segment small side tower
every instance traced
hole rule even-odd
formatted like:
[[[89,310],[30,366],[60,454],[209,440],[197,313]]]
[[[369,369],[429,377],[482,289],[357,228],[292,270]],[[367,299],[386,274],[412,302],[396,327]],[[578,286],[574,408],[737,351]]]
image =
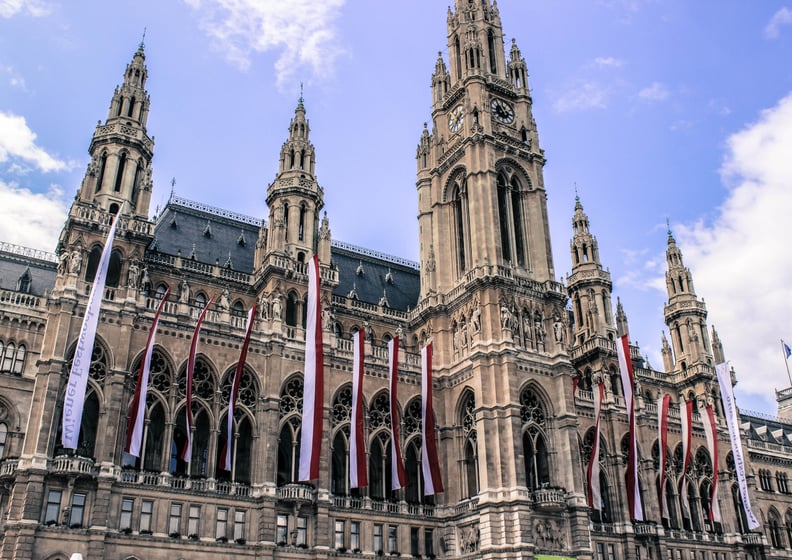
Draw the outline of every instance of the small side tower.
[[[98,123],[93,135],[89,149],[91,160],[78,194],[78,200],[114,214],[124,204],[124,215],[147,219],[149,210],[152,185],[152,164],[154,140],[148,136],[146,126],[150,104],[149,95],[145,88],[147,78],[144,45],[142,41],[126,68],[122,85],[116,87],[111,100],[108,116],[104,124]]]
[[[256,259],[256,266],[260,267],[268,254],[277,254],[294,258],[301,262],[316,251],[322,254],[330,254],[318,248],[319,240],[320,213],[324,205],[323,192],[315,177],[315,150],[309,138],[310,128],[302,96],[301,96],[289,126],[289,136],[282,146],[277,177],[268,188],[266,200],[269,210],[268,230],[266,234],[266,243],[261,242]],[[262,237],[266,233],[262,227]]]
[[[668,301],[664,308],[665,322],[670,332],[670,340],[674,358],[669,361],[674,373],[682,372],[703,363],[706,369],[713,365],[713,356],[706,323],[707,311],[704,301],[697,298],[691,272],[684,264],[682,254],[669,228],[668,233],[668,245],[666,253],[667,265],[666,280]]]
[[[573,266],[572,273],[567,279],[569,294],[572,302],[573,324],[573,345],[581,345],[597,336],[614,340],[616,332],[613,323],[611,298],[612,284],[610,273],[603,269],[600,259],[596,237],[590,232],[588,218],[578,197],[576,197],[575,212],[572,222],[573,226],[573,238],[570,245]]]

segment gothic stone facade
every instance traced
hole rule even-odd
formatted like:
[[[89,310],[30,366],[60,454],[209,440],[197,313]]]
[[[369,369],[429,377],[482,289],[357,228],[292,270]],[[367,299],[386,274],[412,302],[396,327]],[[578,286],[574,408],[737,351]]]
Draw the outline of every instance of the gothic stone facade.
[[[59,240],[56,256],[2,244],[0,253],[0,557],[4,559],[64,559],[76,551],[91,559],[414,557],[509,559],[559,556],[588,559],[717,560],[792,556],[792,498],[788,478],[792,456],[792,424],[743,415],[751,497],[764,525],[751,533],[741,512],[713,365],[725,356],[673,236],[668,237],[668,296],[662,370],[652,369],[634,346],[642,497],[649,522],[631,522],[624,487],[627,424],[613,340],[629,328],[621,304],[612,315],[611,283],[580,201],[575,202],[571,245],[572,273],[563,283],[556,280],[550,246],[543,164],[526,65],[514,41],[507,58],[497,4],[458,0],[448,14],[448,62],[439,55],[432,78],[432,126],[423,128],[416,153],[421,265],[333,240],[315,170],[315,151],[302,98],[297,106],[266,199],[270,214],[262,221],[174,197],[155,219],[149,219],[154,143],[146,128],[150,102],[143,45],[134,54],[112,99],[108,119],[96,127],[89,149],[91,160]],[[302,405],[307,256],[320,255],[326,383],[321,477],[309,485],[296,481]],[[113,214],[122,214],[110,264],[77,450],[60,447],[60,419],[67,375],[98,259]],[[681,510],[678,497],[682,469],[679,415],[672,413],[669,440],[668,519],[659,520],[655,399],[666,392],[679,401],[716,404],[719,435],[717,473],[707,450],[700,417],[693,417],[693,464],[688,473],[690,512]],[[445,493],[423,498],[420,470],[420,347],[431,339],[435,349],[435,414]],[[348,488],[348,451],[352,358],[351,333],[366,330],[365,427],[370,486],[362,491]],[[168,285],[170,289],[154,349],[142,455],[134,458],[122,452],[130,400],[153,314]],[[605,383],[601,461],[604,501],[600,512],[587,508],[585,472],[593,440],[592,383]],[[194,389],[191,464],[182,463],[177,452],[185,440],[185,364],[196,318],[211,297],[215,298],[201,334]],[[230,442],[226,438],[230,377],[239,358],[246,311],[255,301],[258,311]],[[401,336],[398,418],[391,418],[387,402],[387,340]],[[398,421],[410,486],[391,492],[389,427]],[[709,491],[716,478],[723,521],[706,520]],[[231,445],[234,469],[225,472],[219,457]]]

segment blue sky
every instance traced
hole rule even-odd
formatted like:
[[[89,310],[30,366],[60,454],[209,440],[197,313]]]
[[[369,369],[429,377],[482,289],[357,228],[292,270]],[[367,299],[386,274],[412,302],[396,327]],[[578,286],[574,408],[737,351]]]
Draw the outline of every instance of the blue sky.
[[[111,96],[145,29],[151,103],[148,131],[156,140],[152,208],[167,201],[172,177],[177,195],[257,217],[267,215],[264,200],[302,83],[333,238],[417,260],[415,150],[424,121],[430,120],[430,81],[438,50],[446,53],[446,14],[449,1],[295,0],[74,1],[0,0],[0,240],[51,251],[88,161],[87,149],[96,121],[105,119]],[[788,247],[792,183],[792,2],[612,0],[499,1],[506,39],[516,38],[529,69],[540,142],[548,157],[545,175],[557,276],[570,271],[569,244],[576,186],[599,242],[601,256],[630,319],[631,334],[655,367],[660,367],[667,217],[677,239],[739,379],[738,400],[744,408],[774,413],[773,389],[789,386],[779,339],[792,339],[791,252]]]

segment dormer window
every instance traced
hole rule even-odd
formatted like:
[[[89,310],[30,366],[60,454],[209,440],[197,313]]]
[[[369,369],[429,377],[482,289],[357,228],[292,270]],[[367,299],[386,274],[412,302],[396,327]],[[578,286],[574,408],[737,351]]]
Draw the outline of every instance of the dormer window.
[[[386,275],[385,276],[385,282],[388,284],[393,285],[394,283],[394,278],[391,270],[389,268],[388,271]]]
[[[206,225],[203,231],[203,235],[208,238],[212,238],[212,233],[211,222],[208,220]]]
[[[237,242],[238,245],[244,247],[246,244],[246,242],[243,229],[242,231],[241,229]]]
[[[356,275],[359,276],[363,276],[365,273],[365,271],[361,261],[359,261],[359,264],[356,270]]]

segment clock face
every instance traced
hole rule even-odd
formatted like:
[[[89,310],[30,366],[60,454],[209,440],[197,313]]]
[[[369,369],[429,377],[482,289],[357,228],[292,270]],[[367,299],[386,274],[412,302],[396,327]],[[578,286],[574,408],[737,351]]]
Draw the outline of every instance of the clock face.
[[[514,120],[514,109],[510,104],[498,98],[494,98],[491,103],[491,108],[494,118],[498,121],[505,124],[511,124]]]
[[[462,127],[464,119],[464,113],[462,105],[457,105],[452,111],[449,115],[448,123],[449,129],[452,133],[456,133],[460,131]]]

